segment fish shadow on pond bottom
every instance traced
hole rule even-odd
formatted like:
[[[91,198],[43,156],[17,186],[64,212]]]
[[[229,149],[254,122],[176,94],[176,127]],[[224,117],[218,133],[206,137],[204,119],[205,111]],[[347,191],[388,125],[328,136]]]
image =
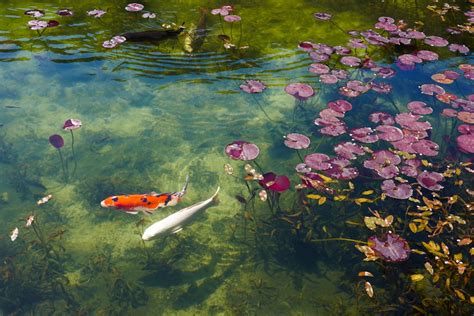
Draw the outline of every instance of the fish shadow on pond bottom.
[[[153,272],[141,278],[141,282],[147,286],[166,288],[173,286],[177,286],[196,281],[209,276],[213,275],[217,263],[219,258],[215,253],[211,253],[211,260],[209,264],[192,271],[184,271],[173,267],[173,264],[158,264]]]

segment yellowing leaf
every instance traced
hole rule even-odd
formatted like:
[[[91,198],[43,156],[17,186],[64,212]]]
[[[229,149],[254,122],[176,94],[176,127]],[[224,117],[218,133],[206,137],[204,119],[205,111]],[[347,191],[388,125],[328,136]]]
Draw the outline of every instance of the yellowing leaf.
[[[320,195],[316,194],[308,194],[306,197],[310,199],[313,199],[318,200],[322,197]]]
[[[362,192],[362,195],[369,195],[374,193],[374,190],[369,190]]]
[[[365,282],[365,289],[367,294],[371,299],[374,295],[374,292],[372,287],[370,283],[369,282]]]
[[[456,294],[461,300],[465,300],[465,297],[463,293],[459,290],[456,289],[454,290]]]
[[[338,196],[334,196],[334,201],[339,201],[346,200],[347,198],[347,196],[345,195],[336,195]]]
[[[458,195],[454,195],[448,199],[448,203],[450,204],[453,204],[457,202],[459,197]]]
[[[355,187],[353,183],[349,181],[348,184],[350,189],[353,190],[354,190]]]
[[[364,218],[364,222],[367,227],[371,230],[375,230],[376,228],[376,226],[375,221],[376,217],[369,217],[365,216]]]
[[[322,205],[326,202],[327,198],[325,197],[321,197],[318,202],[318,205]]]
[[[423,278],[424,280],[424,276],[421,274],[414,274],[410,276],[410,277],[413,282],[418,282],[422,280]]]
[[[409,225],[410,230],[414,233],[417,233],[418,229],[416,224],[412,222],[410,222]]]
[[[462,259],[462,253],[456,253],[454,256],[454,260],[457,261],[461,261]]]
[[[357,204],[360,205],[363,203],[370,203],[374,202],[370,199],[364,198],[358,198],[353,201]]]
[[[429,262],[425,262],[424,267],[425,265],[426,270],[432,275],[434,274],[434,271],[432,266]]]
[[[458,177],[461,173],[461,169],[460,168],[456,168],[455,171],[455,172]]]
[[[422,165],[426,167],[429,167],[431,164],[426,160],[421,160]]]
[[[358,276],[361,277],[373,277],[375,276],[371,273],[367,271],[362,271],[358,273]]]

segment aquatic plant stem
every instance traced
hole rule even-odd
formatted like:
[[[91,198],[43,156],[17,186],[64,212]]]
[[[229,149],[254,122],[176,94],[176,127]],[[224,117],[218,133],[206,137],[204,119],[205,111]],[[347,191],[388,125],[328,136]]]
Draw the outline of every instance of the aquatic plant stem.
[[[304,160],[301,155],[299,150],[296,150],[298,156],[302,163],[303,161],[304,163]]]
[[[312,239],[311,242],[317,242],[334,241],[346,241],[350,242],[359,243],[368,244],[368,242],[347,238],[339,237],[337,237],[335,238],[316,239]]]
[[[253,161],[259,170],[261,174],[262,173],[263,175],[264,172],[260,165],[258,164],[256,160]]]
[[[238,48],[240,49],[241,45],[242,33],[242,20],[239,21],[240,36],[239,34]]]
[[[60,148],[58,148],[58,152],[60,157],[62,169],[63,171],[63,175],[66,182],[68,181],[68,178],[66,168],[64,162],[64,161]]]
[[[225,32],[222,21],[222,17],[219,13],[219,19],[221,28],[224,35],[225,35]]]
[[[231,23],[230,32],[230,36],[232,42],[233,40],[233,23]]]
[[[72,141],[71,145],[72,151],[72,156],[74,163],[74,168],[72,174],[72,176],[74,176],[77,168],[77,161],[75,157],[74,146],[74,137],[72,129],[70,130]]]
[[[330,20],[331,25],[332,24],[338,29],[345,35],[347,35],[347,32],[334,22],[335,21]]]

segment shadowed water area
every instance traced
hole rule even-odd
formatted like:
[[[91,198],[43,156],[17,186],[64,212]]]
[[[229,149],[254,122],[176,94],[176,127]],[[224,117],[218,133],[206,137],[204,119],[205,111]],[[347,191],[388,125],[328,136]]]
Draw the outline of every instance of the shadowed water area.
[[[437,143],[437,155],[412,152],[430,172],[441,172],[448,180],[447,170],[451,167],[458,182],[446,180],[440,200],[455,206],[437,211],[451,217],[443,227],[455,226],[447,239],[453,241],[469,237],[468,216],[473,173],[468,164],[473,152],[460,151],[456,143],[460,124],[474,124],[472,79],[458,65],[473,65],[471,52],[461,53],[413,40],[409,45],[372,46],[353,50],[350,55],[370,59],[380,67],[391,67],[397,74],[381,79],[362,67],[341,65],[339,55],[324,63],[332,69],[348,70],[348,79],[391,84],[391,93],[365,92],[356,98],[339,94],[347,79],[334,84],[322,84],[320,76],[307,70],[315,61],[299,44],[304,41],[346,46],[351,37],[346,31],[373,29],[380,16],[389,16],[429,35],[439,36],[472,50],[472,32],[449,33],[446,28],[467,23],[468,2],[453,1],[460,9],[435,12],[444,4],[432,1],[234,1],[232,14],[240,16],[242,21],[230,23],[209,12],[228,3],[191,1],[143,1],[143,12],[126,12],[127,1],[1,1],[0,7],[0,315],[16,314],[55,315],[362,315],[373,313],[396,315],[419,313],[468,314],[474,294],[469,282],[472,270],[468,265],[464,273],[440,274],[440,286],[423,267],[428,260],[436,271],[449,271],[427,256],[437,253],[459,271],[459,261],[469,264],[469,246],[448,252],[423,248],[421,242],[438,235],[433,223],[432,231],[414,230],[408,212],[422,212],[423,196],[436,200],[423,181],[401,175],[413,186],[414,201],[383,196],[382,179],[358,159],[359,178],[325,180],[313,191],[296,186],[302,182],[294,167],[312,152],[334,156],[335,145],[355,139],[347,133],[339,138],[321,134],[320,127],[313,123],[330,100],[345,99],[353,105],[345,121],[348,130],[375,125],[367,120],[372,112],[385,112],[393,116],[407,111],[409,101],[423,101],[434,110],[419,120],[432,124],[425,138]],[[367,261],[351,240],[361,245],[375,234],[364,219],[376,210],[395,218],[393,226],[377,227],[377,235],[397,233],[423,254],[411,253],[409,260],[401,262]],[[223,148],[238,139],[257,144],[261,152],[252,166],[260,173],[272,172],[289,177],[292,186],[280,194],[268,189],[268,201],[260,201],[258,181],[244,181],[246,161],[230,160]],[[177,206],[159,209],[150,215],[103,208],[99,203],[109,196],[179,191],[189,174],[188,192]],[[178,233],[143,242],[143,229],[176,211],[210,197],[220,185],[219,199]],[[185,25],[182,34],[155,42],[124,42],[112,48],[103,48],[103,42],[123,33],[161,29],[163,24]],[[457,108],[419,90],[422,84],[437,84],[469,105]],[[424,50],[436,52],[438,60],[418,62],[412,67],[396,64],[398,56]],[[283,144],[287,133],[301,133],[311,138],[311,147],[297,152]],[[312,85],[316,95],[300,101],[283,90],[290,82]],[[44,10],[39,20],[59,22],[59,26],[30,30],[25,10]],[[203,37],[190,54],[185,52],[186,33],[201,24]],[[457,71],[460,77],[448,85],[432,81],[432,75],[447,70]],[[248,94],[238,87],[253,78],[267,85],[263,93]],[[373,152],[390,148],[390,143],[371,143],[364,159],[369,160]],[[64,121],[78,118],[83,126],[70,131],[62,129]],[[441,115],[445,108],[468,113],[458,119]],[[64,146],[53,147],[48,140],[53,133],[63,136]],[[315,12],[332,13],[331,21],[315,20]],[[95,8],[107,11],[100,19],[86,13]],[[451,199],[455,194],[464,204],[458,211]],[[58,16],[57,9],[72,9],[72,16]],[[357,273],[369,270],[375,277],[363,279]],[[232,176],[224,172],[224,164],[234,167]],[[371,298],[365,282],[370,281],[375,293]],[[142,18],[144,12],[156,13],[156,19]],[[33,226],[25,227],[26,220],[34,214]],[[19,236],[12,242],[11,233],[17,226]],[[50,193],[53,197],[45,203],[36,203]],[[432,303],[438,295],[446,305]],[[425,280],[417,282],[417,274],[425,274]],[[423,216],[413,223],[421,228]],[[445,300],[444,287],[453,298]],[[405,160],[409,153],[396,153]],[[394,162],[384,161],[380,169]]]

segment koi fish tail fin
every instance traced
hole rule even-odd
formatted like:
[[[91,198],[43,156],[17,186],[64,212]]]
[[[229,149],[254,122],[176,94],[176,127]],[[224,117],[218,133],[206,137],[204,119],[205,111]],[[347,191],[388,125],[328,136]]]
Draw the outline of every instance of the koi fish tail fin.
[[[188,183],[189,185],[189,174],[188,176],[187,174],[185,183],[181,191],[177,192],[176,193],[177,196],[180,197],[184,196],[186,194]]]

